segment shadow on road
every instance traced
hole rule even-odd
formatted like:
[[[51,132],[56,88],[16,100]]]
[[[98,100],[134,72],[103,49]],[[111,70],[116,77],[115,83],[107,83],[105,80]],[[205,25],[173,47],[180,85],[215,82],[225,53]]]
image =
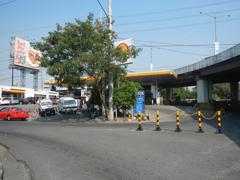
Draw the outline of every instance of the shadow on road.
[[[77,114],[64,114],[56,113],[56,115],[40,116],[39,118],[35,119],[35,121],[42,122],[56,122],[67,123],[71,122],[69,123],[85,122],[90,120],[89,115],[87,113],[81,112],[77,112]]]

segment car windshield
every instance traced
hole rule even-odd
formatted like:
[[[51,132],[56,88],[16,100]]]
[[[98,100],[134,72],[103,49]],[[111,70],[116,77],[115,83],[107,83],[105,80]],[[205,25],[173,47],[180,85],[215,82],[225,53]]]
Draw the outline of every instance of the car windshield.
[[[41,105],[44,106],[52,105],[53,104],[49,101],[45,101],[47,102],[41,102]]]
[[[64,103],[64,105],[70,105],[74,104],[75,105],[76,104],[75,100],[65,100]]]

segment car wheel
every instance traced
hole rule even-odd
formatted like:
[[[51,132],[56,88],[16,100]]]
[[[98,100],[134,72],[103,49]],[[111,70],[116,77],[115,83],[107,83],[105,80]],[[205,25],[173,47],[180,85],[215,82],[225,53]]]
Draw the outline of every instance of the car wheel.
[[[8,120],[6,121],[10,121],[11,119],[10,115],[8,115],[6,119]]]
[[[26,121],[26,119],[24,118],[20,119],[23,121]]]
[[[55,115],[55,109],[52,114]]]

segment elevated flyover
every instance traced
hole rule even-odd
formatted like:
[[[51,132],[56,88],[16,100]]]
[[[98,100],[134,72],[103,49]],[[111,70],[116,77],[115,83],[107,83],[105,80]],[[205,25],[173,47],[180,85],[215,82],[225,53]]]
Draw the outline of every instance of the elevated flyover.
[[[186,86],[197,85],[198,102],[203,103],[207,102],[212,99],[212,83],[218,83],[229,82],[231,90],[231,96],[232,100],[237,101],[239,100],[239,92],[240,70],[240,44],[237,45],[222,52],[214,56],[208,57],[196,63],[189,65],[183,67],[175,70],[176,75],[177,74],[178,78],[176,81],[168,82],[169,83],[164,85],[167,87],[181,87]]]

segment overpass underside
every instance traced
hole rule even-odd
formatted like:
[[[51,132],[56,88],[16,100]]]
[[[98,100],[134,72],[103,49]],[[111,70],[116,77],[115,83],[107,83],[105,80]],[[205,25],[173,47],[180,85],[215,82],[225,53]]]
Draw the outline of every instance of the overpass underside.
[[[169,88],[178,87],[183,87],[197,85],[197,97],[198,103],[207,103],[212,100],[212,88],[213,84],[218,83],[230,83],[231,97],[231,101],[239,101],[239,92],[240,70],[240,45],[238,45],[225,51],[215,56],[209,57],[201,61],[185,67],[176,70],[178,75],[178,79],[167,84],[164,85]]]

